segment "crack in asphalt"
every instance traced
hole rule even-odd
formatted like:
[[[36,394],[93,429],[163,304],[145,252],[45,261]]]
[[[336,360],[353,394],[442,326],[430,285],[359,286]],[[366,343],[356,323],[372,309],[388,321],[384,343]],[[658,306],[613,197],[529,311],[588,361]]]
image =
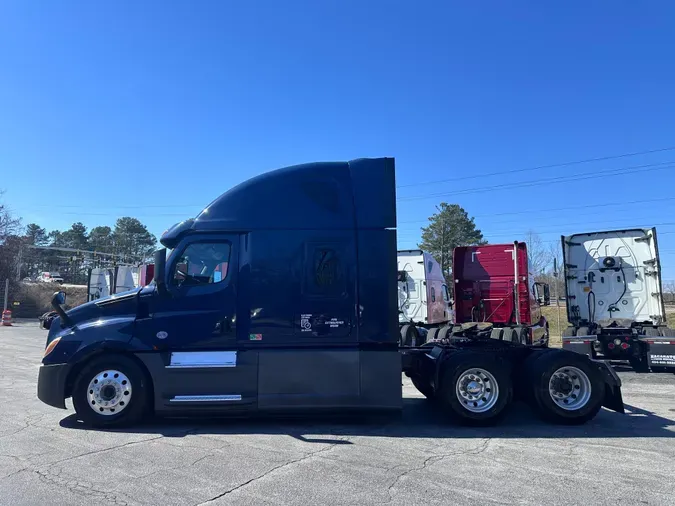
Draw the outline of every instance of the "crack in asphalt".
[[[69,479],[61,477],[62,468],[56,473],[46,470],[34,470],[33,472],[38,476],[40,480],[52,486],[64,488],[70,492],[75,494],[102,501],[108,504],[114,504],[120,506],[129,506],[135,503],[126,497],[96,488],[93,484],[75,479]]]
[[[278,465],[261,474],[223,492],[205,501],[196,504],[195,506],[202,506],[211,503],[247,486],[265,477],[278,470],[300,462],[304,461],[331,450],[340,444],[338,443],[332,443],[329,447],[318,450]]]
[[[0,435],[0,439],[6,438],[18,434],[31,427],[37,427],[35,424],[42,420],[46,414],[38,414],[36,415],[30,415],[23,420],[24,426],[10,433]]]
[[[192,462],[186,465],[182,464],[175,466],[166,468],[162,468],[130,479],[135,480],[139,480],[144,479],[150,476],[161,473],[178,469],[182,469],[191,467],[203,460],[210,457],[215,457],[217,453],[213,452],[198,458]]]
[[[134,445],[155,441],[163,438],[172,437],[185,436],[193,433],[195,429],[186,430],[171,434],[162,434],[141,440],[128,442],[100,449],[94,450],[73,456],[71,456],[51,463],[46,467],[51,467],[56,465],[83,457],[107,452]]]
[[[431,455],[424,460],[420,466],[409,468],[398,474],[387,488],[387,493],[390,499],[380,504],[388,504],[393,501],[394,493],[394,488],[400,481],[402,479],[411,473],[417,471],[422,471],[431,465],[441,461],[446,458],[463,455],[469,455],[474,456],[479,455],[486,451],[492,439],[493,438],[487,438],[479,446],[469,449],[455,452],[445,453],[438,455]],[[395,466],[393,469],[400,466]]]

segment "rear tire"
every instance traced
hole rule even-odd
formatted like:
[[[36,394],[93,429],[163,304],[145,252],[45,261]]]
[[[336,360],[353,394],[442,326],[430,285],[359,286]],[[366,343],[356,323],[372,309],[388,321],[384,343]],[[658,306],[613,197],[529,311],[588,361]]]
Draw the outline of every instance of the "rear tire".
[[[543,419],[552,423],[570,425],[577,425],[585,423],[596,416],[601,408],[605,390],[605,383],[599,372],[585,356],[564,350],[550,350],[531,360],[526,360],[526,388],[531,389],[528,397],[534,408]]]
[[[516,342],[517,339],[515,334],[514,329],[509,327],[510,328],[504,328],[503,331],[502,337],[503,341],[512,342]]]
[[[76,379],[73,387],[72,398],[75,410],[79,419],[87,425],[94,427],[107,427],[129,425],[136,423],[143,419],[150,409],[149,405],[151,386],[146,374],[134,360],[122,355],[103,355],[86,364]]]
[[[421,378],[417,376],[411,376],[410,378],[413,384],[418,391],[424,395],[427,399],[432,400],[435,396],[434,391],[430,384],[426,382]]]
[[[440,391],[438,395],[438,399],[448,414],[460,423],[468,425],[479,426],[492,425],[502,418],[513,397],[513,387],[509,369],[495,357],[484,353],[460,351],[451,356],[443,365]]]
[[[445,327],[440,328],[437,335],[437,339],[441,340],[449,338],[452,332],[452,327],[448,326],[443,326]]]
[[[503,334],[503,329],[499,328],[493,328],[491,331],[490,338],[493,339],[498,340],[502,340]]]
[[[516,336],[516,342],[520,343],[521,344],[526,345],[528,344],[529,336],[529,328],[523,327],[515,327],[514,332]]]
[[[413,347],[416,346],[419,335],[415,326],[411,324],[407,324],[402,326],[400,331],[401,335],[401,338],[400,342],[401,346]]]

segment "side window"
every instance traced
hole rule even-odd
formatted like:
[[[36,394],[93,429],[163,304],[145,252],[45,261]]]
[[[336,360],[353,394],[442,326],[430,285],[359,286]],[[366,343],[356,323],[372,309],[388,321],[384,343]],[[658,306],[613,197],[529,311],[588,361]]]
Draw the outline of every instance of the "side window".
[[[450,300],[448,292],[447,287],[446,285],[442,285],[443,296],[443,300],[446,302],[449,302]]]
[[[434,302],[436,301],[435,288],[433,287],[431,287],[431,298],[432,302]]]
[[[176,262],[172,277],[173,284],[180,286],[189,286],[218,283],[224,280],[227,276],[231,248],[228,242],[216,243],[205,242],[189,244]]]

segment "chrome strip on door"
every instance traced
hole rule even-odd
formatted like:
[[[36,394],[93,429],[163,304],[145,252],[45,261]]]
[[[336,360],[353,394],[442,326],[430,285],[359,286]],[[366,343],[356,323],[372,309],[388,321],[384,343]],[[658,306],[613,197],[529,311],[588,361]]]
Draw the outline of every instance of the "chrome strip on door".
[[[237,351],[197,351],[195,352],[175,352],[171,353],[170,365],[166,366],[168,368],[203,368],[236,367],[237,361]]]
[[[211,402],[234,401],[240,401],[242,397],[239,395],[177,395],[170,399],[171,402]]]

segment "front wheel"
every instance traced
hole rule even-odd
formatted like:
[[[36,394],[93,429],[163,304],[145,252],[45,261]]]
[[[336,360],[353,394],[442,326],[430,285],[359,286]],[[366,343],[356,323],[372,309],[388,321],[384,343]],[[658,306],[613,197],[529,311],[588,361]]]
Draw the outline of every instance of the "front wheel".
[[[462,424],[481,426],[493,424],[502,418],[513,397],[513,390],[511,377],[508,369],[497,359],[486,354],[474,352],[458,352],[443,364],[441,387],[439,398],[443,406],[450,415]]]
[[[74,407],[78,416],[85,424],[97,427],[104,427],[128,425],[138,422],[142,419],[149,409],[149,383],[143,370],[130,358],[120,355],[104,355],[93,360],[82,369],[74,383],[72,396]]]
[[[601,408],[605,392],[605,383],[596,367],[584,356],[572,352],[561,350],[551,350],[526,364],[527,386],[532,390],[529,398],[542,418],[553,423],[572,425],[582,424],[595,417]]]

